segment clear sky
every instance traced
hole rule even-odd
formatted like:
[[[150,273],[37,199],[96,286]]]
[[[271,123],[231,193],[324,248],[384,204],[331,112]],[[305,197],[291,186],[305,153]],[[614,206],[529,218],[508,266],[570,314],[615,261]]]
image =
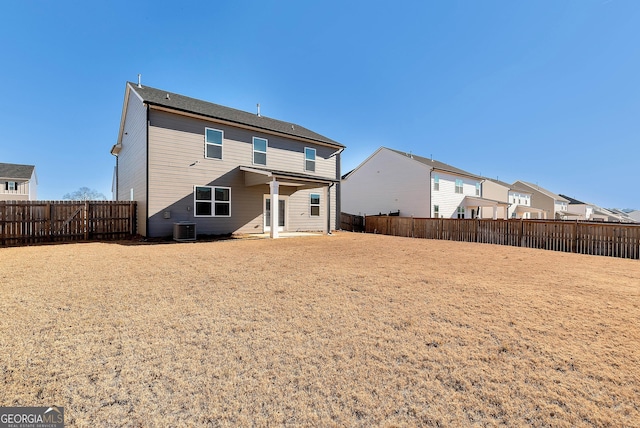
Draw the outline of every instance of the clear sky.
[[[56,199],[85,185],[110,197],[114,158],[109,152],[117,137],[126,81],[136,81],[138,72],[146,85],[252,112],[260,102],[262,115],[296,123],[345,144],[342,173],[350,171],[381,145],[436,159],[468,171],[510,182],[521,179],[599,206],[640,209],[640,142],[640,0],[336,1],[70,1],[7,1],[1,3],[0,50],[0,162],[36,164],[40,199]]]

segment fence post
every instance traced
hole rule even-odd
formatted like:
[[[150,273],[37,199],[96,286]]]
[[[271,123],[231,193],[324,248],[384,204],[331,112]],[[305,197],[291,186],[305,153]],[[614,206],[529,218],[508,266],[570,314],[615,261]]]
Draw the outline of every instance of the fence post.
[[[521,219],[520,224],[518,240],[518,246],[520,247],[524,246],[521,244],[523,243],[524,235],[524,219]]]
[[[2,220],[0,223],[1,239],[1,243],[3,246],[6,245],[6,203],[2,203],[2,214],[1,218]]]
[[[84,225],[84,239],[86,242],[89,238],[89,201],[85,201],[84,204],[84,217],[83,221]]]

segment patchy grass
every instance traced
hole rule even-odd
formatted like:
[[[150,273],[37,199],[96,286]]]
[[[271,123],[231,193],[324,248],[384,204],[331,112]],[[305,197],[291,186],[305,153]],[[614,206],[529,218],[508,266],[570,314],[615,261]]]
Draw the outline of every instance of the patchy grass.
[[[587,426],[640,426],[640,262],[509,247],[343,233],[328,237],[131,246],[99,243],[0,249],[0,406],[64,406],[68,426],[173,426],[192,425],[439,426],[482,425]]]

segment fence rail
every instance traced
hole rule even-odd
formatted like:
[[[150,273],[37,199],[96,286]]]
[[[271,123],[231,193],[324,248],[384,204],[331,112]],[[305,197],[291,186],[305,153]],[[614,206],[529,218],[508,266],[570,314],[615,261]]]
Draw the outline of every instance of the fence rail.
[[[614,223],[594,223],[574,221],[524,220],[446,219],[416,218],[385,216],[366,216],[365,221],[365,232],[397,236],[445,240],[486,243],[586,254],[636,259],[640,259],[640,225],[634,225]]]
[[[102,201],[0,201],[0,246],[19,245],[47,242],[61,242],[87,240],[110,240],[123,239],[136,235],[136,202]]]

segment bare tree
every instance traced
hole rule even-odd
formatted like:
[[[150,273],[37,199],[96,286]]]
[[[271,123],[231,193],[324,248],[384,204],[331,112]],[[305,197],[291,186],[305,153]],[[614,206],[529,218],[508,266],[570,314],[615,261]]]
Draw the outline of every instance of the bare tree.
[[[83,201],[92,200],[106,200],[105,195],[93,189],[86,187],[82,187],[77,190],[73,192],[65,194],[62,198],[65,200],[79,200]]]

